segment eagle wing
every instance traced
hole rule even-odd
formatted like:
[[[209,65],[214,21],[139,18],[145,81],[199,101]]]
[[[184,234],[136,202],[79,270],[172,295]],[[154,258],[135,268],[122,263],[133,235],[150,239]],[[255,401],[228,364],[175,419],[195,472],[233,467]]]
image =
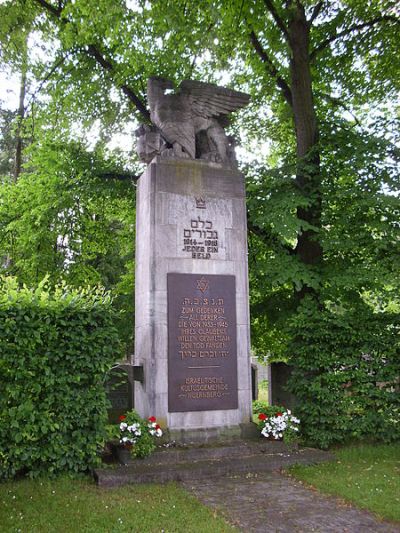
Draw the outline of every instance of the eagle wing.
[[[152,115],[152,120],[161,131],[166,141],[172,145],[177,142],[194,160],[195,156],[195,135],[193,122],[190,111],[190,102],[187,96],[183,95],[164,95],[159,99]]]
[[[249,102],[250,96],[244,93],[208,83],[191,80],[184,80],[180,85],[180,91],[182,95],[186,95],[190,98],[191,104],[191,111],[194,116],[200,116],[204,118],[219,117],[228,114],[246,106]]]
[[[178,122],[171,120],[167,120],[157,124],[168,143],[172,145],[175,143],[179,144],[191,158],[195,159],[195,134],[193,124],[190,122]]]

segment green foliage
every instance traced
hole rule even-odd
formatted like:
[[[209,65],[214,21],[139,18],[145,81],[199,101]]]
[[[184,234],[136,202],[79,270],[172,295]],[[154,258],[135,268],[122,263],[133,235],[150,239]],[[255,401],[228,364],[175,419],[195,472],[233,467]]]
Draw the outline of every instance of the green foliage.
[[[291,322],[291,341],[288,348],[289,362],[295,367],[289,386],[298,399],[297,413],[302,422],[302,432],[309,442],[325,448],[336,442],[343,442],[353,438],[372,438],[388,442],[400,439],[400,401],[398,377],[400,373],[400,315],[396,313],[377,313],[361,302],[351,308],[339,307],[321,308],[308,299]]]
[[[0,277],[0,478],[9,478],[19,474],[34,476],[45,473],[51,476],[63,471],[78,472],[85,471],[97,462],[96,454],[104,441],[107,403],[103,381],[106,373],[120,354],[117,332],[114,326],[115,314],[110,296],[101,289],[71,289],[64,284],[49,292],[46,279],[34,290],[19,287],[15,279]]]
[[[270,408],[268,402],[261,400],[254,400],[252,404],[252,406],[253,414],[257,415],[261,413],[266,413],[266,410]]]
[[[117,325],[122,339],[129,348],[132,336],[134,268],[133,264],[135,204],[131,181],[106,180],[101,176],[114,173],[118,168],[117,159],[106,155],[100,143],[94,151],[88,151],[83,143],[76,141],[66,142],[61,138],[48,135],[25,151],[29,158],[25,170],[16,184],[6,182],[0,189],[0,257],[11,259],[0,263],[0,272],[17,277],[20,282],[34,287],[45,275],[53,285],[63,281],[75,287],[99,284],[112,291],[117,308],[125,310],[124,314],[119,315]]]
[[[270,405],[266,402],[264,401],[256,400],[254,401],[253,402],[253,412],[256,416],[257,415],[262,413],[269,417],[274,416],[275,416],[279,413],[286,411],[286,408],[284,406]]]

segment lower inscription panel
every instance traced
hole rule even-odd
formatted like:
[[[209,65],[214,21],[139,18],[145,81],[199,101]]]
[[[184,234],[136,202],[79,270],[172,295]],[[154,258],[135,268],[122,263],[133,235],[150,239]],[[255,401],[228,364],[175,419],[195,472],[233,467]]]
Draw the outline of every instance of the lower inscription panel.
[[[235,277],[228,275],[212,275],[169,273],[167,278],[168,296],[168,400],[170,412],[234,409],[238,408],[237,371],[236,312],[236,300]]]

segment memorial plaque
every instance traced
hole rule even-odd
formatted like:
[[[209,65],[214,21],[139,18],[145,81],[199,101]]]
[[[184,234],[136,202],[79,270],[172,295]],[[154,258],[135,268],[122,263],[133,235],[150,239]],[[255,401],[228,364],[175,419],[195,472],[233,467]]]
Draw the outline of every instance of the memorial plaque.
[[[235,277],[230,275],[212,275],[169,273],[167,278],[168,282],[168,400],[169,412],[199,411],[233,409],[238,408],[237,370],[236,317],[236,298]]]

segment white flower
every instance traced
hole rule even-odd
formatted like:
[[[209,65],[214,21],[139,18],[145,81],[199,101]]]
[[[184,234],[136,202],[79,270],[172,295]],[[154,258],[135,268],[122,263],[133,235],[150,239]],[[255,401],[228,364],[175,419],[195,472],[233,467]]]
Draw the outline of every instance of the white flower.
[[[299,431],[298,424],[300,424],[300,420],[297,418],[291,415],[291,410],[286,410],[288,411],[283,411],[281,415],[272,416],[264,421],[264,427],[260,433],[265,437],[269,437],[271,436],[276,439],[282,438],[286,430],[290,429],[294,431]]]
[[[162,432],[161,428],[158,428],[156,431],[156,435],[157,437],[161,437],[163,433]]]
[[[123,422],[121,422],[120,425],[120,430],[123,431],[128,427],[127,423]]]

